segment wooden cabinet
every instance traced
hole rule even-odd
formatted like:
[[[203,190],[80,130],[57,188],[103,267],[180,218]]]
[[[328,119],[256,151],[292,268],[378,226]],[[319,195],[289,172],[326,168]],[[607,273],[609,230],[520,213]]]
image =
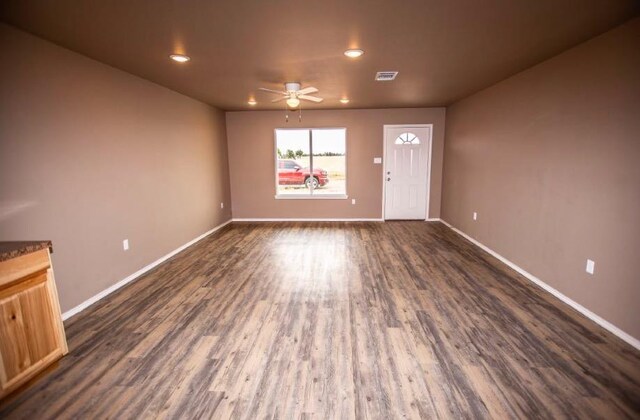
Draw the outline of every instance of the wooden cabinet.
[[[48,248],[0,261],[0,399],[27,381],[50,364],[68,352],[53,273]]]

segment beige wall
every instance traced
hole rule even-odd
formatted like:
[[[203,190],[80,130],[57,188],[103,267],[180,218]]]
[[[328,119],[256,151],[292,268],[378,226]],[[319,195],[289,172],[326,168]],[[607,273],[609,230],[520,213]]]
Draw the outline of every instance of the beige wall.
[[[433,135],[430,202],[429,217],[440,217],[440,204],[445,112],[444,108],[409,108],[401,109],[303,111],[301,124],[293,114],[289,123],[285,123],[284,111],[227,112],[227,128],[234,218],[380,218],[382,213],[382,177],[383,165],[373,164],[373,157],[383,157],[383,124],[434,124]],[[348,200],[276,200],[274,176],[274,129],[288,127],[347,127],[347,184]],[[356,205],[351,204],[351,198],[356,198]]]
[[[629,23],[591,40],[481,92],[459,102],[447,109],[442,215],[444,219],[579,303],[635,337],[640,338],[640,273],[638,269],[640,244],[640,19],[635,19]],[[584,271],[587,257],[595,260],[595,275],[591,276]],[[476,223],[472,219],[473,210],[480,214]]]
[[[220,210],[220,202],[230,203],[224,114],[202,103],[74,53],[4,25],[0,25],[0,46],[5,58],[0,69],[0,240],[52,239],[54,247],[53,261],[63,311],[73,307],[153,261],[230,218],[230,206]],[[121,241],[127,237],[132,249],[123,253]]]

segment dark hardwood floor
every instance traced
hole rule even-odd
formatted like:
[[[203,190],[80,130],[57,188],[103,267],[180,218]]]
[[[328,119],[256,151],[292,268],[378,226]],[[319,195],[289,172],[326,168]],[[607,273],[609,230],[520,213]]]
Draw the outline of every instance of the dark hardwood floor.
[[[0,405],[0,418],[282,418],[374,419],[415,418],[640,418],[640,353],[590,321],[437,222],[234,224],[207,238],[65,323],[71,352],[57,366]]]

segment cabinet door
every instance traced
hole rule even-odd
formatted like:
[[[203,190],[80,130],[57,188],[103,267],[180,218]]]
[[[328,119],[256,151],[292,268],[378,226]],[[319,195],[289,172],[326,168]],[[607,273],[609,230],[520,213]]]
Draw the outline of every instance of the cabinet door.
[[[50,296],[48,292],[46,281],[46,274],[42,274],[37,284],[18,294],[21,309],[25,333],[25,337],[30,360],[33,364],[42,360],[59,348],[58,341],[57,327],[54,321],[53,313]]]
[[[44,366],[62,355],[59,331],[57,321],[57,315],[54,311],[48,286],[48,277],[46,272],[41,272],[13,287],[0,293],[0,314],[2,318],[0,324],[0,352],[3,368],[1,383],[0,396],[21,382],[34,374]]]
[[[0,353],[4,369],[2,371],[2,382],[3,388],[10,382],[17,377],[31,365],[27,343],[19,296],[15,295],[0,299],[0,315],[2,318],[0,324]]]

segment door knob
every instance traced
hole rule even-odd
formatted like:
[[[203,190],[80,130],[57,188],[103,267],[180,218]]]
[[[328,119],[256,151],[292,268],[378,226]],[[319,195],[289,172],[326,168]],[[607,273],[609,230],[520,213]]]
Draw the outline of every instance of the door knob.
[[[390,181],[392,179],[389,177],[388,176],[387,181]]]

